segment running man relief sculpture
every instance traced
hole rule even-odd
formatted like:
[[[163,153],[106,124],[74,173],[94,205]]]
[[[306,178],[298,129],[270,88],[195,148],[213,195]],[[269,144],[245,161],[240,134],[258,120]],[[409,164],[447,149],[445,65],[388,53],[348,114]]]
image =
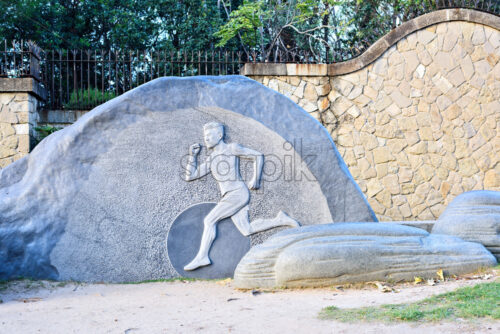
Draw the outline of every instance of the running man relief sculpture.
[[[226,193],[222,196],[213,177],[192,173],[200,180],[185,181],[188,148],[195,142],[203,143],[203,125],[216,120],[224,120],[227,138],[225,144],[238,143],[265,154],[264,167],[257,166],[257,177],[262,167],[262,177],[259,193],[252,191],[250,216],[257,218],[273,218],[281,209],[305,226],[335,222],[376,220],[373,212],[342,161],[327,130],[305,111],[286,97],[244,76],[196,76],[187,78],[163,77],[149,82],[125,93],[91,111],[75,123],[43,140],[26,158],[18,160],[0,171],[0,244],[5,251],[0,253],[0,280],[12,279],[20,276],[89,282],[129,282],[176,277],[217,278],[232,277],[239,262],[252,246],[260,244],[281,228],[272,229],[245,237],[238,229],[230,216],[213,223],[218,234],[210,246],[214,226],[206,229],[204,243],[200,252],[205,217],[220,218],[215,207],[232,203],[236,192],[247,192],[247,197],[225,214],[242,218],[238,212],[249,204],[248,187],[240,182],[227,182]],[[248,185],[255,171],[252,160],[242,160],[235,153],[234,164],[239,161],[243,179]],[[188,272],[183,269],[198,255],[205,253],[208,247],[210,264]],[[258,221],[250,223],[246,218],[247,234],[264,227]],[[206,156],[203,148],[197,158],[201,168]],[[213,144],[211,159],[215,159],[217,145]],[[223,129],[216,131],[222,137]]]
[[[203,221],[203,231],[199,251],[193,260],[184,266],[184,270],[190,271],[212,264],[209,254],[210,248],[216,237],[217,223],[222,220],[229,217],[240,232],[245,236],[281,226],[297,227],[301,225],[281,210],[274,219],[260,219],[250,222],[249,217],[249,207],[250,195],[249,188],[253,190],[259,188],[264,162],[264,155],[259,152],[235,143],[225,143],[224,138],[224,125],[216,122],[211,122],[204,125],[204,139],[207,149],[213,150],[206,161],[198,165],[198,156],[201,150],[201,144],[192,144],[189,149],[189,156],[186,168],[186,181],[192,181],[204,177],[210,172],[217,182],[222,196],[220,200],[212,210],[205,217]],[[239,161],[240,157],[253,160],[253,166],[254,174],[248,185],[242,179],[240,174]]]

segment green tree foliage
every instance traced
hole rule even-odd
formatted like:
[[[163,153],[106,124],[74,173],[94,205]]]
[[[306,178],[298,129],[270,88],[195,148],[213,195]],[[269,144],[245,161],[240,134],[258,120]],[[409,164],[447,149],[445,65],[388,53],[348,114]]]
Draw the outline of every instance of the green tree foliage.
[[[228,20],[215,35],[219,38],[218,46],[224,46],[230,41],[238,39],[250,48],[259,50],[261,54],[267,56],[272,49],[288,54],[306,50],[317,59],[327,59],[339,61],[356,56],[379,38],[397,26],[415,17],[439,8],[451,6],[463,6],[496,12],[500,12],[500,2],[496,0],[311,0],[246,0],[241,6],[232,12]]]
[[[218,46],[224,46],[233,39],[239,38],[242,45],[246,46],[251,50],[258,50],[261,54],[268,56],[272,50],[283,50],[287,52],[296,52],[306,46],[306,50],[328,42],[321,38],[322,29],[329,29],[329,22],[323,19],[329,16],[331,10],[338,2],[331,0],[316,1],[312,0],[292,0],[288,1],[274,0],[257,0],[255,1],[246,1],[237,9],[231,12],[228,20],[215,35],[219,40]]]
[[[328,54],[328,59],[338,61],[355,56],[391,29],[414,17],[438,8],[452,4],[471,6],[495,12],[500,12],[500,1],[496,0],[0,0],[0,37],[5,40],[33,40],[44,49],[102,49],[129,50],[158,49],[200,51],[209,50],[217,46],[236,51],[244,51],[248,55],[255,50],[266,58],[274,51],[293,55],[305,51],[324,60]]]
[[[159,23],[159,31],[157,39],[157,44],[167,48],[199,51],[203,51],[214,47],[217,41],[213,35],[223,23],[225,15],[217,5],[217,1],[213,0],[211,1],[189,0],[180,1],[162,0],[163,4],[158,5],[157,19]]]
[[[216,39],[213,35],[223,23],[225,14],[217,4],[217,0],[52,0],[0,0],[0,38],[8,40],[33,40],[44,49],[112,49],[127,50],[153,48],[204,50],[215,45]],[[239,1],[233,1],[233,6],[239,6]]]
[[[258,1],[256,2],[247,2],[242,5],[236,10],[230,13],[229,17],[230,17],[229,21],[217,31],[214,35],[220,39],[216,46],[224,46],[234,38],[239,37],[243,45],[254,48],[259,44],[258,30],[263,28],[263,24],[262,20],[270,14],[270,11],[264,10],[262,1]]]
[[[345,35],[341,39],[341,48],[352,50],[354,52],[361,50],[375,41],[389,31],[402,23],[422,14],[436,9],[435,0],[345,0],[339,10],[339,15],[350,18],[350,27],[346,31]]]
[[[273,0],[246,0],[240,7],[231,13],[229,19],[219,30],[215,35],[219,40],[218,46],[225,46],[229,41],[239,38],[241,42],[251,48],[258,49],[262,54],[267,56],[272,49],[290,53],[306,50],[316,56],[328,54],[329,59],[343,60],[336,57],[336,54],[355,54],[399,24],[435,7],[435,0],[291,0],[287,1]]]

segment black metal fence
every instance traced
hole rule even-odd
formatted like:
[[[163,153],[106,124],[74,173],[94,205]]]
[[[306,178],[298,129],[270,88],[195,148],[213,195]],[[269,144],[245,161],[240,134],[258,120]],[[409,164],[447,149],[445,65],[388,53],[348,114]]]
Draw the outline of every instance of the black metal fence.
[[[68,109],[89,109],[111,98],[149,81],[162,76],[224,75],[239,74],[240,68],[244,62],[241,52],[231,52],[220,50],[215,50],[208,52],[160,51],[128,52],[81,50],[46,51],[42,65],[43,81],[48,92],[48,102],[47,107],[53,109],[63,108]]]
[[[30,41],[8,43],[4,42],[3,49],[0,53],[0,77],[31,77],[41,82],[47,91],[47,99],[45,107],[49,109],[90,109],[110,99],[153,79],[164,76],[225,75],[239,74],[241,68],[245,62],[253,61],[240,52],[221,50],[214,50],[203,52],[173,51],[144,51],[122,52],[110,50],[57,50],[43,51]]]
[[[32,77],[40,81],[40,71],[41,49],[37,47],[35,43],[20,41],[22,42],[13,42],[10,44],[5,40],[2,47],[0,50],[0,77]]]

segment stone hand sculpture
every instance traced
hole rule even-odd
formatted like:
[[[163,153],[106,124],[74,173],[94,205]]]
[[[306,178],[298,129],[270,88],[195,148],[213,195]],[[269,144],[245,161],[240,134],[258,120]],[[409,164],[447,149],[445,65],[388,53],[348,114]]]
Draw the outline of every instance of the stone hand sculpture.
[[[500,262],[500,192],[487,190],[476,190],[461,194],[454,199],[435,223],[432,230],[433,234],[445,234],[455,236],[467,241],[478,242],[484,245]]]
[[[427,278],[436,277],[436,271],[441,269],[449,276],[473,272],[483,267],[495,266],[497,262],[495,258],[485,247],[478,243],[464,241],[454,236],[431,234],[421,229],[402,225],[356,222],[306,226],[299,229],[281,231],[268,239],[263,243],[252,248],[240,261],[234,273],[234,286],[242,289],[289,287],[316,287],[340,284],[376,281],[412,281],[416,275]]]
[[[240,232],[246,236],[276,227],[283,226],[297,227],[301,225],[281,210],[274,219],[258,219],[250,223],[248,214],[250,195],[249,189],[256,189],[260,188],[260,182],[264,160],[263,154],[259,152],[242,146],[236,143],[225,143],[224,138],[224,128],[223,124],[212,122],[204,125],[204,140],[207,148],[213,150],[205,162],[198,166],[197,159],[201,149],[200,143],[191,145],[189,151],[189,157],[186,168],[186,181],[191,181],[202,177],[211,172],[219,187],[222,198],[204,219],[204,228],[199,250],[195,258],[183,268],[187,271],[194,270],[203,266],[210,265],[209,251],[216,236],[216,224],[224,218],[230,217]],[[239,168],[239,158],[245,158],[253,160],[254,174],[248,186],[242,180]]]

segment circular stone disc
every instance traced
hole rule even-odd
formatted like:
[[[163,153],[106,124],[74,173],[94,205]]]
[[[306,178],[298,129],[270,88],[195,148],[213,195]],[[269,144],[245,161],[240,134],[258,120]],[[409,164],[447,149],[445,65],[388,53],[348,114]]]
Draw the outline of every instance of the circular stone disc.
[[[234,271],[241,258],[250,250],[250,239],[242,235],[235,226],[230,218],[223,219],[217,223],[217,234],[209,253],[212,264],[192,271],[184,271],[183,267],[191,261],[196,255],[199,249],[203,230],[203,219],[217,203],[200,203],[189,207],[176,217],[168,233],[167,242],[168,256],[173,266],[181,277],[214,279],[221,278],[233,277]]]

